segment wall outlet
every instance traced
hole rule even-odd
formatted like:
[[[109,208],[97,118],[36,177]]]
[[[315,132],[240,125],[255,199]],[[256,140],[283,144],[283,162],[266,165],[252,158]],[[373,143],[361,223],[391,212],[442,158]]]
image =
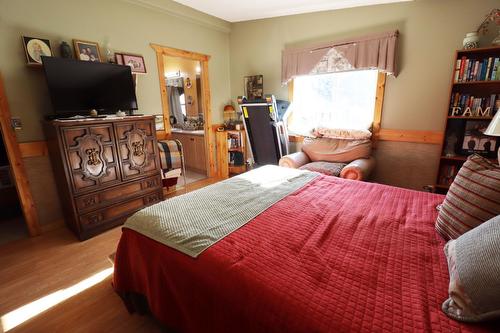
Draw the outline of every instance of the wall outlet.
[[[11,125],[14,130],[21,130],[22,128],[22,123],[20,118],[16,117],[12,117],[11,120]]]

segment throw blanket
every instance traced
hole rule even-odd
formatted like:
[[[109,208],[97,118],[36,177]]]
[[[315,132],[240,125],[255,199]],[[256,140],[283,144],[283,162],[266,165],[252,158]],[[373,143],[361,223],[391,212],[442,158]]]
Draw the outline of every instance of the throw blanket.
[[[319,174],[301,170],[284,168],[274,166],[264,166],[236,177],[220,182],[188,194],[170,199],[146,208],[132,215],[126,222],[124,227],[134,230],[150,238],[184,253],[192,257],[196,257],[209,247],[244,225],[278,201],[300,188],[318,176]]]
[[[178,140],[162,140],[158,142],[158,146],[160,155],[160,159],[161,169],[165,172],[167,172],[174,169],[178,169],[182,168],[182,143]]]

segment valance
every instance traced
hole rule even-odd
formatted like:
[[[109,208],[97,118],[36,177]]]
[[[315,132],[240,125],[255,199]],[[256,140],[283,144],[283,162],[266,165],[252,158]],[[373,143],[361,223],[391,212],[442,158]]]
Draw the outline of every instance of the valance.
[[[372,35],[346,40],[335,42],[324,43],[302,48],[285,49],[282,53],[282,84],[286,84],[290,80],[296,76],[312,74],[337,72],[341,71],[365,69],[377,69],[383,72],[397,76],[396,61],[397,44],[399,32],[397,30],[380,34]]]

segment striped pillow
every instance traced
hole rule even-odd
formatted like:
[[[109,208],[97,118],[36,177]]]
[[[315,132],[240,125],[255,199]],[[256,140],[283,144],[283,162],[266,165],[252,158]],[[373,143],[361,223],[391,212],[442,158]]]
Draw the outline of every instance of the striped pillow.
[[[500,213],[500,167],[494,164],[488,160],[478,155],[472,155],[467,160],[459,171],[448,192],[439,212],[435,227],[439,234],[447,240],[456,238]]]

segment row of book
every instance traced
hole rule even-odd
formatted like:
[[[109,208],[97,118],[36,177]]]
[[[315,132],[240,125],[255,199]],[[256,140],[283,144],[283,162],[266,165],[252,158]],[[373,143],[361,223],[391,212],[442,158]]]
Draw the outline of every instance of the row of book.
[[[228,137],[228,145],[229,149],[238,149],[242,147],[243,145],[242,141],[242,137],[240,134],[230,133]]]
[[[492,57],[481,59],[469,59],[464,56],[460,58],[462,59],[457,59],[456,64],[454,81],[457,82],[488,81],[495,80],[500,80],[500,57]]]
[[[485,116],[493,116],[498,108],[500,103],[500,94],[492,94],[488,97],[476,97],[472,95],[456,92],[452,94],[450,105],[450,109],[449,116],[481,116],[482,114],[477,114],[481,109],[481,113]],[[464,114],[467,108],[470,108],[470,114]],[[488,112],[487,108],[491,108]]]

